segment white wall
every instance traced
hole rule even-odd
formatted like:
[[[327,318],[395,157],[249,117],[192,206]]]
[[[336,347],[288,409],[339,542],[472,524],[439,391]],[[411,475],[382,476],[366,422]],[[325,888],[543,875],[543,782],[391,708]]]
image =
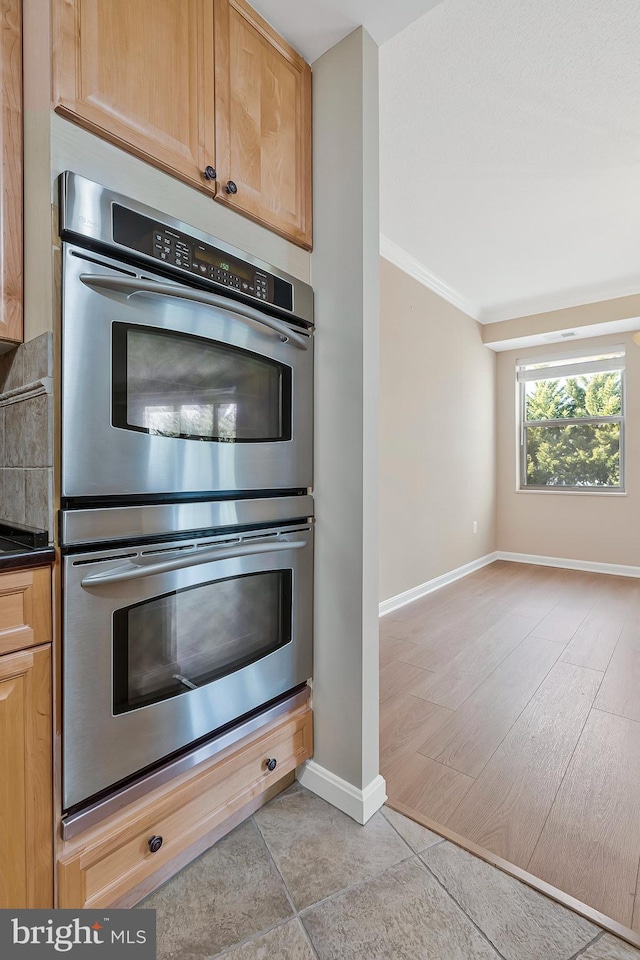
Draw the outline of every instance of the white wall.
[[[316,294],[315,481],[317,528],[313,705],[315,718],[315,757],[301,779],[309,786],[362,821],[372,814],[384,799],[384,783],[378,775],[377,496],[377,407],[379,334],[378,225],[378,102],[377,47],[361,27],[314,63],[314,249],[311,260],[312,280]]]
[[[383,258],[381,266],[380,476],[380,601],[388,600],[495,550],[496,493],[495,488],[495,354],[482,343],[481,325]],[[473,534],[473,521],[478,523],[478,532]]]

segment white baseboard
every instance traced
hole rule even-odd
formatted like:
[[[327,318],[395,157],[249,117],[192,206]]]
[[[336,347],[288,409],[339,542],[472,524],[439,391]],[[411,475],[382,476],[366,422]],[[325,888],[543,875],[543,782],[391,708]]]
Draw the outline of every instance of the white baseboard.
[[[313,761],[309,759],[297,773],[297,778],[302,785],[348,815],[358,823],[365,824],[382,806],[386,800],[386,784],[384,778],[379,775],[364,789],[359,789]]]
[[[501,551],[497,551],[495,558],[500,560],[546,566],[590,572],[600,573],[618,576],[640,578],[640,566],[635,566],[591,561],[577,560],[555,557],[533,555]]]
[[[500,556],[496,551],[470,562],[451,571],[389,599],[379,604],[379,616],[381,617],[390,613],[425,596],[430,593],[466,576],[475,571],[497,560]]]

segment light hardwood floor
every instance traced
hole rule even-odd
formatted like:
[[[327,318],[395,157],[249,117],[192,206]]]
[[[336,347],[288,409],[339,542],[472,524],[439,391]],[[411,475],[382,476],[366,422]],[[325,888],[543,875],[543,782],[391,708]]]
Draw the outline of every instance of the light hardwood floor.
[[[639,933],[640,929],[640,580],[499,561],[380,620],[380,761],[390,802],[398,802],[548,882]]]

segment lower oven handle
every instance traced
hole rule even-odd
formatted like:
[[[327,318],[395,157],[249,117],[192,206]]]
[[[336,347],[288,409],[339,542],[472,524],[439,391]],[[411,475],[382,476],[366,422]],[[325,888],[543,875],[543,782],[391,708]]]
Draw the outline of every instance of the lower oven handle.
[[[309,347],[310,337],[301,335],[290,329],[288,325],[249,306],[237,303],[231,304],[229,300],[223,296],[194,289],[181,285],[168,284],[144,279],[106,275],[80,274],[80,281],[93,288],[101,288],[122,293],[128,297],[138,294],[148,293],[190,301],[218,308],[244,319],[248,319],[269,328],[278,334],[283,342],[290,342],[299,348],[305,350]]]
[[[259,543],[240,544],[233,547],[215,547],[187,553],[175,558],[141,566],[130,563],[102,573],[91,574],[81,581],[82,587],[89,587],[128,581],[194,566],[216,560],[231,559],[239,557],[301,549],[307,546],[307,540],[297,541],[269,540],[265,539]]]

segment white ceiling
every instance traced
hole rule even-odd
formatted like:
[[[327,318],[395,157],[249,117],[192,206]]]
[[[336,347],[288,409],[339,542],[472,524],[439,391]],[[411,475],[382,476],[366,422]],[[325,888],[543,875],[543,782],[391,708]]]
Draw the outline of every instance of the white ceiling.
[[[340,0],[251,0],[253,6],[310,63],[354,30],[358,25],[364,25],[379,46],[437,4],[440,0]]]
[[[640,292],[640,1],[628,0],[446,0],[381,48],[381,221],[383,253],[483,322],[497,320]]]

